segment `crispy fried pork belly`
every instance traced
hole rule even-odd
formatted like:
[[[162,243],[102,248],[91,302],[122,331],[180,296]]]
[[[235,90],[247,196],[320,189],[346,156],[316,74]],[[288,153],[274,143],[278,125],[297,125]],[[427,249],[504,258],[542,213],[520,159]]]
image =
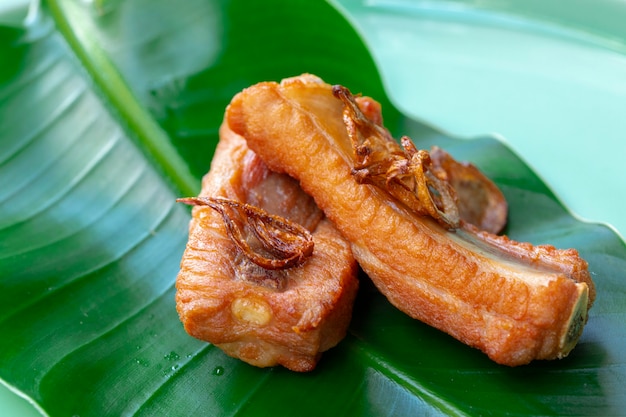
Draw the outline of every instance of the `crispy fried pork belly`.
[[[280,83],[266,82],[250,87],[234,97],[227,110],[226,120],[233,130],[246,138],[248,144],[274,171],[286,173],[295,178],[351,244],[356,259],[380,291],[398,308],[411,316],[446,332],[459,340],[484,352],[497,363],[513,366],[525,364],[536,359],[552,359],[565,357],[579,340],[595,293],[586,262],[572,249],[565,250],[516,242],[478,229],[462,219],[457,209],[449,202],[457,198],[428,156],[414,148],[408,139],[403,140],[401,150],[379,138],[380,130],[369,124],[359,125],[359,114],[351,118],[349,101],[360,102],[346,92],[342,98],[338,87],[333,88],[315,76],[305,75],[284,80]],[[381,159],[366,159],[377,152],[392,162],[383,168]],[[377,112],[359,103],[358,108],[365,117]],[[385,155],[384,147],[389,147],[390,153]],[[406,174],[415,171],[413,178]]]
[[[282,365],[294,371],[309,371],[315,367],[322,352],[334,347],[346,334],[358,285],[356,276],[357,266],[348,243],[292,178],[271,172],[258,156],[247,147],[244,139],[223,126],[210,171],[203,179],[200,197],[180,200],[194,206],[189,231],[189,238],[176,283],[176,301],[178,313],[187,332],[194,337],[213,343],[227,354],[259,367]]]

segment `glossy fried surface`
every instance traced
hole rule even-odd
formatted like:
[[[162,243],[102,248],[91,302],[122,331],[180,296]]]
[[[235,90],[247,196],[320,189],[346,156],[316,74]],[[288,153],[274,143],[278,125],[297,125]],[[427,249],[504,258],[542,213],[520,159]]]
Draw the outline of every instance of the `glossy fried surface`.
[[[449,229],[428,216],[419,215],[380,187],[360,183],[353,174],[356,160],[343,118],[344,103],[333,96],[331,86],[310,74],[273,83],[261,83],[247,89],[234,98],[228,108],[226,121],[234,131],[246,137],[249,146],[275,171],[284,172],[299,180],[302,187],[350,242],[356,259],[378,288],[394,305],[411,316],[447,332],[464,343],[482,350],[497,363],[513,366],[524,364],[536,359],[552,359],[566,356],[579,339],[595,294],[586,263],[575,250],[561,250],[548,246],[533,246],[482,232],[462,221],[460,227]]]
[[[314,368],[322,352],[336,345],[346,334],[358,285],[356,277],[357,266],[348,243],[292,178],[272,172],[246,145],[245,140],[223,125],[210,172],[203,179],[201,196],[221,197],[248,204],[295,222],[309,230],[314,240],[313,253],[299,266],[283,269],[265,269],[247,258],[227,234],[224,220],[218,212],[206,206],[194,207],[189,230],[189,240],[181,262],[181,267],[176,284],[177,289],[176,300],[180,318],[187,332],[194,337],[213,343],[228,354],[260,367],[282,365],[294,371],[308,371]]]

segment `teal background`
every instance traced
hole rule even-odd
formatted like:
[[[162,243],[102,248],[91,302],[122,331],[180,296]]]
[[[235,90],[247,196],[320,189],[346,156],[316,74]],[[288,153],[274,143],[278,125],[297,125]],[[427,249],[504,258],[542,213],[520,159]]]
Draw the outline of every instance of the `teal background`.
[[[372,1],[340,0],[371,47],[392,100],[404,112],[451,134],[467,138],[492,133],[506,143],[530,165],[571,211],[582,219],[610,224],[624,237],[626,233],[626,172],[623,161],[626,154],[626,15],[626,3],[614,1],[457,1],[381,0]]]

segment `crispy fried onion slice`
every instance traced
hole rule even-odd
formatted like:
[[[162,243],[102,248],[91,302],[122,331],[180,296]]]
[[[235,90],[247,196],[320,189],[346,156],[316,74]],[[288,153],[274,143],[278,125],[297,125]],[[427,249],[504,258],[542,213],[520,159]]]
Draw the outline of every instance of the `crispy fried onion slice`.
[[[305,228],[298,224],[280,216],[270,214],[261,208],[229,199],[218,197],[191,197],[177,199],[177,202],[198,206],[208,206],[218,212],[223,218],[229,237],[246,257],[256,265],[269,270],[285,269],[301,265],[313,253],[314,243],[311,233]]]
[[[408,137],[401,137],[401,147],[385,128],[375,123],[362,113],[354,97],[346,87],[335,85],[332,89],[334,95],[345,103],[343,118],[354,151],[355,161],[352,174],[359,183],[372,184],[385,191],[403,203],[414,212],[420,215],[428,215],[435,219],[443,226],[449,229],[459,228],[460,218],[454,189],[446,180],[446,172],[432,164],[429,153],[424,150],[418,150]]]

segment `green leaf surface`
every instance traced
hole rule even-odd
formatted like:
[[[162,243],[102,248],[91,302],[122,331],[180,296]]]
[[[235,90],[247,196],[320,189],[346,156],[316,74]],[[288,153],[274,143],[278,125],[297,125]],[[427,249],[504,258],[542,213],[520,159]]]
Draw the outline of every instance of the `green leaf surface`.
[[[622,280],[626,269],[626,245],[607,227],[580,222],[571,216],[530,169],[501,143],[488,137],[468,141],[452,138],[401,115],[389,101],[372,58],[353,28],[333,6],[317,0],[255,2],[203,0],[177,2],[138,0],[89,2],[53,0],[27,28],[0,27],[0,335],[0,378],[32,399],[51,416],[188,415],[504,415],[616,415],[626,409],[623,385],[626,380],[626,288]],[[409,134],[421,148],[438,143],[459,158],[474,161],[501,186],[511,206],[508,234],[514,239],[577,248],[589,262],[599,294],[580,344],[567,359],[510,369],[493,364],[484,355],[396,311],[364,276],[349,334],[338,347],[325,354],[316,371],[298,375],[283,369],[258,369],[226,356],[218,349],[185,335],[174,307],[174,282],[187,235],[188,210],[174,203],[175,197],[196,192],[201,176],[208,170],[224,108],[235,92],[260,80],[274,80],[308,71],[379,99],[384,105],[386,122],[396,134]]]

